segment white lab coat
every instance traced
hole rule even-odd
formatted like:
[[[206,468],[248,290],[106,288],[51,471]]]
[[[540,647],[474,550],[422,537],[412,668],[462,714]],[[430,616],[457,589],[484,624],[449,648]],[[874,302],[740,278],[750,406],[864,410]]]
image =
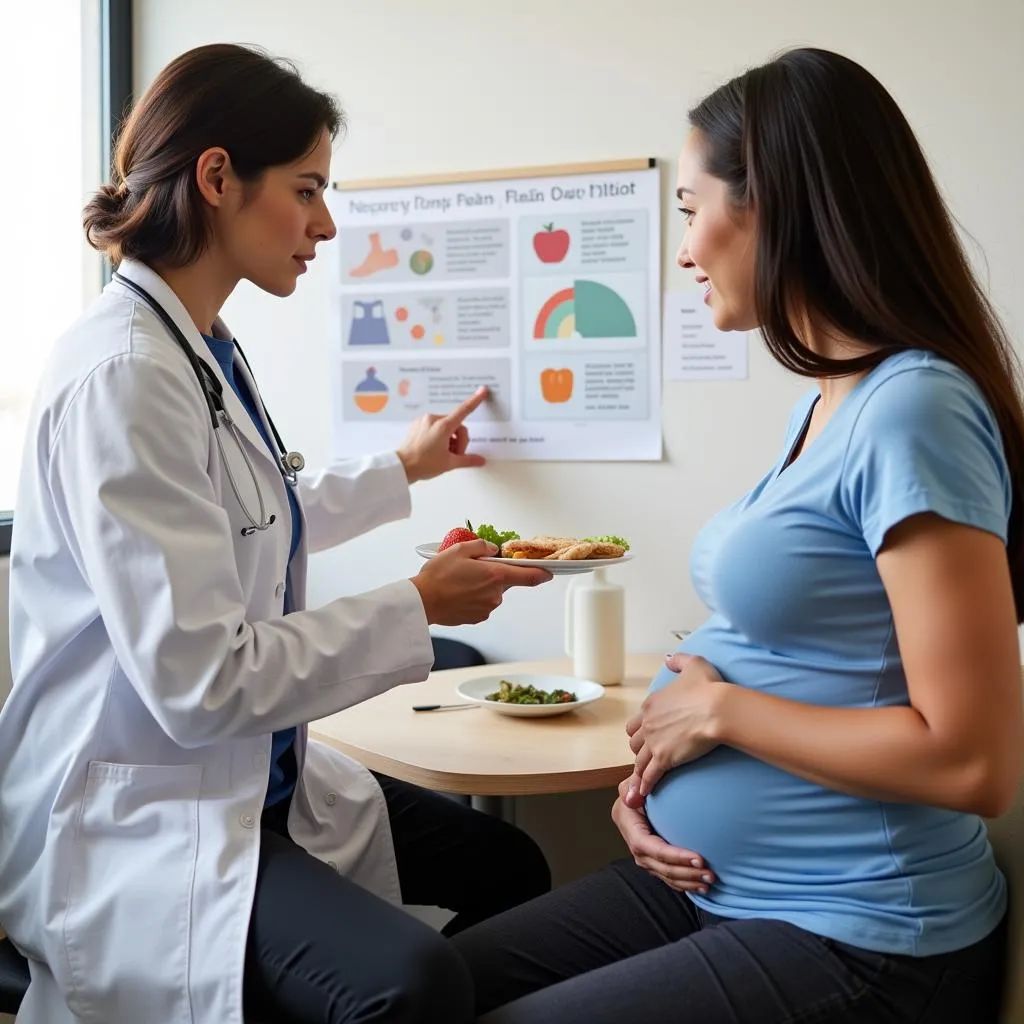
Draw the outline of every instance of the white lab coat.
[[[11,637],[14,688],[0,715],[0,922],[31,961],[32,981],[18,1024],[241,1024],[243,959],[254,891],[272,732],[340,710],[398,684],[424,679],[433,661],[423,604],[407,579],[312,611],[304,609],[307,550],[324,549],[410,512],[409,491],[402,466],[394,454],[344,462],[298,486],[304,517],[301,548],[288,566],[291,529],[285,482],[249,415],[224,379],[224,402],[240,431],[274,525],[247,538],[201,391],[184,354],[153,313],[115,281],[55,347],[30,420],[11,559]],[[301,772],[287,822],[292,837],[310,853],[388,901],[401,901],[383,794],[368,771],[333,750],[311,742],[300,726],[296,750]],[[175,293],[148,267],[126,261],[119,269],[163,304],[201,358],[220,371]],[[226,457],[249,509],[259,508],[253,484],[236,442],[221,428]],[[287,579],[296,613],[281,617]],[[236,358],[235,372],[256,388]]]

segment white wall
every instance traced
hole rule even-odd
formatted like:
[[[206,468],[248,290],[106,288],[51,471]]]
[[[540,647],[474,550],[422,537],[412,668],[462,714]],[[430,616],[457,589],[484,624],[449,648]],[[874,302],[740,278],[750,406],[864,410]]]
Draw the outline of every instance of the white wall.
[[[167,60],[190,46],[212,41],[254,42],[297,60],[311,82],[337,93],[351,117],[351,132],[335,156],[334,176],[356,178],[652,155],[664,162],[664,286],[677,289],[689,281],[671,262],[681,229],[670,196],[687,107],[722,80],[786,45],[810,44],[837,49],[866,64],[892,89],[920,136],[955,212],[985,253],[990,288],[1015,337],[1024,333],[1024,211],[1018,182],[1024,161],[1024,4],[1019,0],[858,0],[735,0],[724,8],[662,0],[521,0],[501,4],[466,0],[308,0],[300,4],[266,0],[135,0],[137,84],[144,87]],[[708,515],[747,487],[775,457],[790,404],[806,383],[785,377],[754,341],[749,382],[665,385],[663,418],[666,458],[661,464],[503,464],[416,487],[413,518],[313,560],[310,599],[316,603],[417,571],[412,545],[438,536],[467,517],[530,532],[617,532],[633,537],[639,557],[617,572],[628,588],[628,643],[633,650],[665,650],[670,627],[694,625],[703,614],[687,579],[687,552],[694,534]],[[328,456],[330,424],[326,265],[315,263],[294,297],[284,302],[243,288],[229,302],[226,316],[251,356],[265,396],[288,442],[316,462]],[[548,655],[560,651],[563,582],[555,582],[535,592],[513,593],[490,622],[455,634],[479,645],[492,659]]]

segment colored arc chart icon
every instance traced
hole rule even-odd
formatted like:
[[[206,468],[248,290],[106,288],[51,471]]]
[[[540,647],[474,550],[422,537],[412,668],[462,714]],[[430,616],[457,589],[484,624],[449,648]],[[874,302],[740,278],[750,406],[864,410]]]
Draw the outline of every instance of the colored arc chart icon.
[[[535,320],[533,335],[535,339],[580,337],[587,338],[613,338],[636,337],[637,331],[635,320],[626,301],[611,288],[598,282],[577,279],[572,286],[556,292],[542,306]]]

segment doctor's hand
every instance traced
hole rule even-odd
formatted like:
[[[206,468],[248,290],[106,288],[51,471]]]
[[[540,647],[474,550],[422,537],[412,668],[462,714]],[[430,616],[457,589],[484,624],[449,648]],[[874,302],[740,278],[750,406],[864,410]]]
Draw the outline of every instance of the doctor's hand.
[[[654,786],[667,771],[683,763],[698,759],[719,744],[714,734],[717,699],[727,684],[713,666],[702,657],[676,653],[668,656],[666,666],[679,675],[675,680],[646,697],[638,714],[627,723],[626,729],[636,760],[633,775],[627,782],[623,800],[633,809],[639,808]]]
[[[619,796],[612,808],[611,817],[622,836],[636,864],[679,892],[695,891],[704,893],[715,880],[713,873],[709,871],[700,855],[684,848],[672,846],[654,833],[643,810],[632,808],[624,802],[631,779],[619,784]]]
[[[429,559],[418,575],[411,580],[419,592],[429,624],[450,626],[477,623],[485,620],[501,603],[506,590],[515,586],[535,586],[552,579],[551,573],[541,569],[515,566],[480,560],[498,553],[496,546],[482,539],[454,545]]]
[[[409,483],[433,478],[453,469],[484,466],[486,460],[478,454],[468,454],[469,434],[463,421],[486,400],[490,392],[482,386],[467,400],[447,415],[427,414],[414,421],[405,440],[397,452],[406,472]]]

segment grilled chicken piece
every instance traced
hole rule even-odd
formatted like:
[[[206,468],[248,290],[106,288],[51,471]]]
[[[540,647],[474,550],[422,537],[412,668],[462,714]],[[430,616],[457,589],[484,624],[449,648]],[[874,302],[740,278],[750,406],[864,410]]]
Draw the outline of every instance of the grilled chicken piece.
[[[626,549],[616,544],[582,541],[575,538],[566,538],[541,536],[532,538],[509,541],[502,545],[501,556],[505,558],[523,558],[543,560],[574,560],[623,557]]]

